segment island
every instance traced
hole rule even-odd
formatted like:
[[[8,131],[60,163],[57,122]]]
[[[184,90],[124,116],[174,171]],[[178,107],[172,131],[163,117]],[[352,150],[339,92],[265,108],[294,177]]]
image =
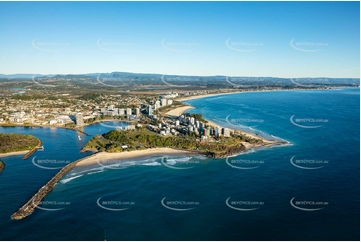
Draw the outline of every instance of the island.
[[[24,154],[23,158],[21,159],[26,159],[32,155],[35,151],[41,147],[42,143],[39,139],[35,137],[30,135],[18,134],[8,134],[0,133],[0,157],[1,157]]]

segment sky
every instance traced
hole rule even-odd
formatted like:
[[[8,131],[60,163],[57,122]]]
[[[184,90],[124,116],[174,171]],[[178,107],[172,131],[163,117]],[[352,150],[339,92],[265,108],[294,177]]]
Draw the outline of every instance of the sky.
[[[161,74],[211,76],[215,75],[232,76],[276,77],[315,77],[360,78],[360,2],[354,2],[0,2],[0,74],[75,74],[113,72],[156,73]]]

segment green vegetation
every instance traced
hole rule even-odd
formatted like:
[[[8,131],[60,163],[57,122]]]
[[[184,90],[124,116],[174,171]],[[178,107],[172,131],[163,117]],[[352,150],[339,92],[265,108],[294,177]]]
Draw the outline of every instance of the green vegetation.
[[[2,123],[0,126],[5,127],[16,127],[17,125],[10,123]]]
[[[39,144],[40,140],[31,135],[13,134],[4,134],[0,133],[0,153],[6,153],[20,151],[31,150]]]
[[[27,100],[25,101],[33,100],[37,100],[46,98],[46,96],[40,95],[22,95],[16,94],[18,95],[14,95],[13,94],[12,99],[19,100]]]
[[[50,94],[45,95],[41,94],[33,94],[29,95],[25,94],[17,94],[12,96],[12,99],[17,100],[25,101],[38,100],[49,100],[54,101],[59,100],[65,102],[67,102],[67,99],[63,97],[59,96],[56,96],[56,94],[48,95]],[[43,106],[46,107],[48,106]]]
[[[83,150],[114,152],[121,152],[127,150],[129,151],[150,148],[165,147],[195,151],[211,157],[221,157],[226,156],[244,151],[246,147],[241,143],[247,140],[252,143],[262,144],[262,140],[245,137],[241,135],[227,138],[221,138],[215,142],[202,142],[187,135],[183,138],[174,136],[164,137],[159,135],[144,128],[141,128],[135,131],[121,131],[113,130],[105,134],[94,137],[86,144]],[[122,146],[127,146],[127,148],[122,149]]]
[[[80,97],[79,98],[79,99],[86,100],[96,100],[100,98],[101,98],[102,95],[97,93],[87,93],[85,94]]]
[[[74,123],[67,123],[63,126],[66,128],[71,129],[75,129],[76,128],[76,124]]]

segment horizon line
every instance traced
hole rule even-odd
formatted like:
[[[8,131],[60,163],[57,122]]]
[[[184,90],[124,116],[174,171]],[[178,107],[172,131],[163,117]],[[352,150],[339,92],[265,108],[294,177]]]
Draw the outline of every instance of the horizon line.
[[[62,73],[58,73],[54,74],[55,73],[42,74],[36,73],[38,74],[30,73],[18,73],[8,74],[0,73],[0,75],[10,76],[11,75],[78,75],[105,74],[109,74],[117,72],[122,73],[136,74],[147,75],[154,75],[173,76],[186,76],[207,77],[238,77],[259,78],[284,78],[288,79],[295,78],[320,78],[339,79],[343,78],[352,79],[360,79],[360,77],[330,77],[324,76],[312,77],[308,76],[298,77],[288,77],[268,76],[256,76],[226,75],[186,75],[172,74],[152,73],[141,73],[137,72],[117,71],[114,71],[110,72],[103,72],[83,73],[65,73],[67,74]]]

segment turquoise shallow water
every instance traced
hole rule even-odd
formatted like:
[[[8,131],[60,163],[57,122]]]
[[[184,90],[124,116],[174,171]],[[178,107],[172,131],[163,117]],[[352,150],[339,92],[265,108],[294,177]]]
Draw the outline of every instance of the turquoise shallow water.
[[[59,170],[45,169],[34,165],[31,161],[55,160],[59,163],[42,163],[46,168],[54,168],[88,155],[78,152],[90,137],[69,130],[44,128],[0,128],[0,132],[32,134],[42,140],[46,150],[36,152],[30,159],[23,161],[20,156],[1,158],[7,165],[0,177],[0,214],[1,240],[104,240],[105,235],[107,240],[359,240],[360,154],[360,109],[359,104],[360,98],[358,88],[321,91],[284,91],[227,95],[187,101],[191,105],[195,107],[191,112],[202,113],[205,118],[227,127],[244,129],[269,138],[279,137],[292,143],[288,146],[276,147],[253,151],[226,159],[210,159],[200,156],[158,156],[111,162],[105,167],[97,165],[84,168],[77,168],[68,173],[54,188],[41,205],[33,214],[21,221],[11,221],[10,216]],[[123,123],[106,123],[84,127],[89,134],[103,133]],[[308,209],[320,209],[315,212]],[[309,126],[322,126],[313,128]]]

